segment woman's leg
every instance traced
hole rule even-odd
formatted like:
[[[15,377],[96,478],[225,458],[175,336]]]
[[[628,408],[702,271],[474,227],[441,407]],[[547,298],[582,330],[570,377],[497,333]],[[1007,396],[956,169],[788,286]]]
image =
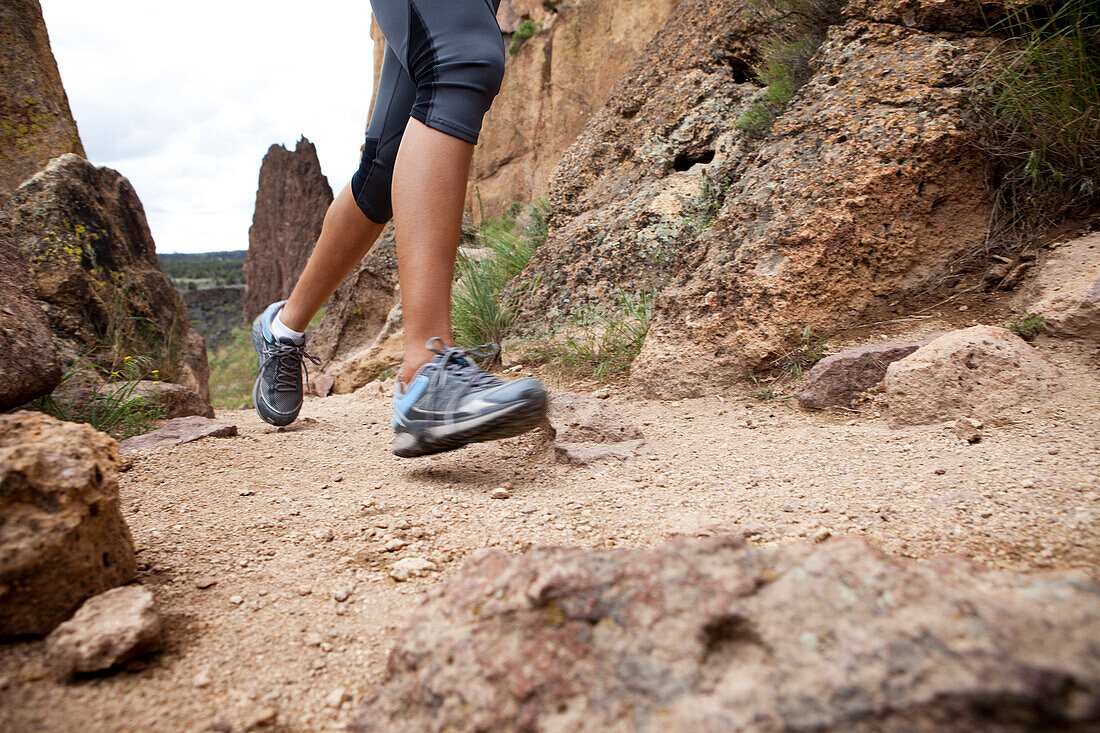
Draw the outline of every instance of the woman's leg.
[[[406,348],[401,377],[406,384],[411,380],[417,369],[436,355],[425,346],[432,337],[442,338],[447,345],[453,345],[450,308],[451,286],[461,227],[468,171],[474,145],[430,128],[418,120],[410,118],[397,158],[392,190],[403,313],[406,336]]]
[[[349,184],[337,196],[327,211],[321,232],[313,251],[289,298],[279,313],[279,320],[290,329],[303,332],[315,314],[367,253],[383,229],[383,225],[370,220],[356,204]]]

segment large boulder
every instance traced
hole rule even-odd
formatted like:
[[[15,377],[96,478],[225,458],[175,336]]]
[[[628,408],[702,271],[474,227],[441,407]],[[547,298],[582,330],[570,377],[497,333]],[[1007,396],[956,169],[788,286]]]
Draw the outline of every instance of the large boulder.
[[[1100,234],[1095,233],[1062,243],[1047,257],[1038,274],[1027,310],[1046,319],[1044,326],[1046,331],[1056,336],[1078,339],[1100,344]]]
[[[909,356],[889,365],[884,381],[885,395],[895,425],[914,425],[944,422],[964,417],[975,417],[988,424],[1003,424],[1018,419],[1023,409],[1029,410],[1043,403],[1057,391],[1059,384],[1057,368],[1036,349],[1007,329],[988,326],[977,326],[946,334],[932,341]]]
[[[495,549],[479,554],[454,577],[428,593],[391,652],[384,679],[352,719],[350,730],[639,731],[690,730],[702,733],[741,730],[881,731],[898,730],[973,731],[1087,730],[1100,724],[1100,659],[1094,643],[1100,631],[1100,588],[1077,575],[1029,575],[988,571],[960,557],[921,562],[889,558],[857,538],[765,548],[748,547],[737,537],[679,540],[653,549],[611,550],[536,548],[517,558]]]
[[[133,540],[120,512],[118,486],[119,452],[114,439],[87,426],[59,421],[40,413],[24,411],[0,416],[0,638],[46,634],[72,614],[87,598],[131,580],[136,572]]]
[[[82,356],[104,367],[118,367],[128,355],[148,357],[165,380],[186,385],[207,400],[209,371],[204,341],[189,325],[187,312],[175,287],[161,270],[142,204],[129,181],[113,169],[95,166],[77,155],[69,154],[55,159],[14,193],[7,213],[13,240],[27,259],[37,298],[45,303],[49,321],[63,364],[70,365]]]
[[[1032,4],[1034,0],[848,0],[845,11],[848,16],[930,30],[957,32],[965,30],[974,31],[985,31],[1016,9]]]
[[[0,221],[0,352],[5,356],[0,362],[0,410],[8,409],[50,392],[58,385],[62,375],[57,352],[43,305],[35,298],[30,276],[22,251],[14,246],[6,226]]]
[[[0,6],[0,210],[17,187],[55,157],[67,153],[85,155],[51,48],[40,5],[37,0],[5,0]]]
[[[527,19],[541,30],[525,41],[515,40],[516,52],[509,54],[502,88],[487,115],[472,164],[468,208],[486,216],[499,216],[513,201],[531,202],[548,195],[550,176],[562,153],[577,139],[591,116],[600,109],[611,87],[632,65],[649,40],[659,32],[679,0],[588,0],[581,2],[530,0],[503,0],[497,16],[503,31],[510,33]]]
[[[611,91],[603,108],[590,120],[580,137],[562,156],[550,182],[550,235],[506,293],[520,303],[514,331],[532,336],[567,324],[575,313],[589,307],[611,313],[619,305],[622,292],[655,291],[676,275],[692,268],[700,248],[694,243],[724,184],[746,154],[748,136],[733,124],[760,94],[749,67],[767,36],[767,24],[741,0],[685,0]]]
[[[244,318],[249,321],[270,304],[287,297],[305,266],[320,233],[326,212],[334,197],[326,177],[322,173],[315,146],[303,136],[291,152],[281,145],[272,145],[264,157],[260,170],[253,221],[249,234],[249,246],[244,268],[246,291],[244,302]]]
[[[969,123],[966,93],[971,75],[987,55],[992,40],[979,36],[943,36],[899,26],[852,21],[831,28],[814,61],[814,74],[739,169],[715,223],[700,240],[700,257],[661,296],[644,346],[631,372],[641,394],[681,397],[711,391],[742,379],[747,369],[766,367],[792,347],[807,327],[822,335],[859,323],[866,313],[927,289],[947,274],[954,259],[983,245],[993,198],[985,156],[975,145],[975,130]]]

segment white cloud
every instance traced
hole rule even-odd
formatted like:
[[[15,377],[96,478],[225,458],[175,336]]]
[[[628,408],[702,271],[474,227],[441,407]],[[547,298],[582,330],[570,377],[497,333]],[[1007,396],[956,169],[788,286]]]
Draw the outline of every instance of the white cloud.
[[[290,146],[303,134],[316,144],[323,170],[335,191],[343,187],[357,166],[372,88],[372,51],[369,4],[360,0],[305,4],[283,0],[196,0],[183,4],[127,0],[41,0],[50,39],[87,154],[94,163],[115,168],[131,180],[143,202],[159,252],[195,252],[246,248],[261,159],[272,143]]]

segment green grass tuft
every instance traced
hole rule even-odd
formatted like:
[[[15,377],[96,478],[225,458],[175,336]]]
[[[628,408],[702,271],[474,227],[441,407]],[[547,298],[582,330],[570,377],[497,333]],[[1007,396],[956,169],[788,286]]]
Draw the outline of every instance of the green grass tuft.
[[[600,380],[627,372],[643,345],[653,314],[655,299],[655,292],[629,294],[620,288],[617,292],[617,308],[611,315],[592,309],[582,312],[574,318],[572,333],[559,343],[550,342],[542,348],[540,357],[554,370],[570,378],[593,378]]]
[[[1039,314],[1032,314],[1024,310],[1015,314],[1013,318],[1005,324],[1006,328],[1025,340],[1030,341],[1043,331],[1048,321],[1046,317]]]
[[[525,41],[535,35],[541,28],[539,24],[529,19],[522,21],[514,33],[508,51],[510,55],[515,55]]]
[[[147,432],[153,428],[155,422],[166,417],[166,407],[133,394],[139,382],[146,376],[156,379],[159,375],[158,370],[150,370],[153,360],[142,356],[125,356],[118,367],[114,369],[90,363],[86,356],[76,361],[63,375],[60,383],[52,394],[35,400],[32,404],[35,408],[61,420],[87,424],[120,440]]]
[[[484,221],[477,231],[475,241],[477,247],[488,252],[476,260],[460,254],[456,267],[457,280],[452,290],[452,318],[456,342],[464,348],[491,342],[500,342],[515,316],[514,305],[501,299],[501,292],[507,284],[525,268],[536,248],[545,242],[547,232],[546,221],[547,206],[544,200],[527,206],[513,207],[502,217]],[[520,218],[529,219],[526,224],[520,224]]]
[[[1034,243],[1044,231],[1065,218],[1094,211],[1100,200],[1100,7],[1092,0],[1069,0],[1057,4],[1037,3],[1026,7],[990,28],[993,33],[1007,35],[1007,39],[988,55],[971,88],[971,98],[980,117],[983,148],[1001,163],[1005,174],[997,194],[997,212],[986,245],[1019,248]]]

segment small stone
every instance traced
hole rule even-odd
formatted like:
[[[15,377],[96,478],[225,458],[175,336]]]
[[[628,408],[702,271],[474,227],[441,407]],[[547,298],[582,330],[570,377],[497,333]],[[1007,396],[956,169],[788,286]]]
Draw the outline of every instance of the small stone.
[[[351,592],[349,589],[342,587],[335,590],[333,594],[333,597],[336,602],[343,602],[347,601],[350,596]]]
[[[207,730],[216,733],[232,733],[232,725],[224,721],[215,721],[208,726]]]
[[[342,482],[345,478],[341,475],[336,475],[332,480],[337,483]]]
[[[234,595],[229,598],[229,603],[233,605],[238,605],[242,604],[244,599],[239,595]]]
[[[511,495],[508,489],[503,487],[498,487],[493,489],[490,495],[492,499],[508,499]]]
[[[217,584],[217,580],[208,576],[200,576],[195,582],[195,586],[199,589],[207,589]]]
[[[312,589],[310,586],[304,585],[299,585],[297,590],[298,595],[303,596],[311,595]]]
[[[941,475],[941,476],[946,474],[946,469],[942,468],[937,468],[933,470],[933,474],[937,475]]]
[[[384,549],[388,552],[394,552],[403,548],[408,544],[406,541],[399,538],[394,538],[385,543]]]
[[[350,697],[345,689],[341,687],[335,689],[326,697],[325,702],[326,707],[338,709]]]
[[[152,594],[141,586],[124,586],[104,592],[86,601],[72,618],[58,626],[46,639],[47,662],[53,671],[63,677],[105,670],[151,652],[159,651],[162,645],[160,616]]]
[[[322,670],[326,668],[327,662],[323,659],[318,659],[313,662],[311,666],[315,670]]]
[[[792,507],[790,504],[786,504],[782,506],[782,511],[785,512],[793,512],[794,510],[793,505]]]
[[[305,635],[304,642],[307,646],[320,646],[323,642],[323,636],[317,632],[310,632]]]
[[[333,645],[327,642],[323,642],[318,646],[322,651],[326,653],[330,652],[334,649]]]
[[[257,728],[265,727],[275,722],[277,715],[277,711],[273,708],[266,706],[257,706],[247,718],[245,722],[245,730],[251,730]]]
[[[1037,481],[1033,478],[1026,478],[1021,481],[1021,488],[1033,488],[1037,486]]]
[[[982,423],[975,419],[967,417],[957,419],[953,422],[951,427],[954,434],[962,440],[970,444],[978,443],[982,438]]]
[[[199,688],[206,688],[211,684],[212,680],[208,672],[204,670],[196,674],[193,678],[192,682],[194,687]]]
[[[390,573],[390,577],[399,582],[403,582],[413,577],[418,577],[432,571],[437,569],[436,565],[427,559],[420,557],[408,557],[397,561],[391,566]]]
[[[830,537],[831,533],[829,529],[822,527],[815,531],[811,539],[816,543],[822,542]]]

